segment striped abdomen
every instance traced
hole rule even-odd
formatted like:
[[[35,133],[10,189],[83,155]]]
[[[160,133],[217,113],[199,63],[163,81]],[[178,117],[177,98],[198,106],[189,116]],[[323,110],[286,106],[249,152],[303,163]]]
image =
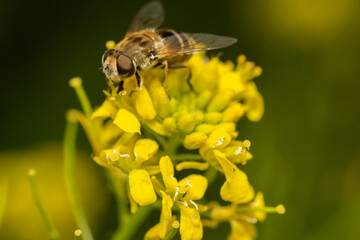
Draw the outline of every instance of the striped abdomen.
[[[181,63],[189,59],[192,55],[191,53],[181,54],[179,54],[176,52],[186,49],[190,48],[192,45],[196,43],[192,38],[185,33],[176,31],[171,29],[160,29],[155,32],[162,38],[165,39],[165,44],[168,52],[174,52],[174,54],[170,54],[163,60],[167,60],[169,65],[173,65],[176,64]]]

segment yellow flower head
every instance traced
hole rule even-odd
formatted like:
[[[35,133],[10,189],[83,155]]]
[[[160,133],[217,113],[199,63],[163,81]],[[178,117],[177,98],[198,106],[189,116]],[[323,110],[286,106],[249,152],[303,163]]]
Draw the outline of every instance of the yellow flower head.
[[[251,145],[249,140],[238,140],[237,122],[245,116],[251,121],[257,121],[262,117],[264,110],[263,99],[252,79],[261,74],[262,70],[242,55],[238,57],[236,66],[230,62],[222,62],[216,57],[209,59],[200,54],[192,57],[186,64],[189,68],[169,70],[164,83],[164,72],[161,68],[138,72],[143,82],[138,90],[135,77],[126,79],[123,86],[124,91],[119,92],[119,86],[111,85],[109,91],[104,91],[107,99],[92,114],[90,123],[83,117],[79,117],[92,143],[96,147],[94,159],[98,164],[118,172],[117,180],[124,181],[130,205],[131,213],[135,213],[139,207],[147,205],[161,208],[159,223],[153,226],[145,235],[145,239],[162,239],[176,233],[178,227],[182,239],[187,240],[203,239],[203,226],[216,226],[218,222],[230,222],[231,232],[227,239],[252,239],[257,235],[253,224],[257,221],[264,221],[268,212],[285,213],[283,205],[273,208],[265,206],[262,193],[256,194],[245,173],[237,165],[244,165],[253,157],[249,150]],[[214,173],[219,172],[224,175],[224,182],[219,190],[220,197],[231,205],[208,204],[205,195],[208,186],[214,178]],[[194,170],[207,171],[205,176],[201,173],[191,173],[180,180],[176,179],[177,171]],[[75,81],[74,88],[80,85]]]

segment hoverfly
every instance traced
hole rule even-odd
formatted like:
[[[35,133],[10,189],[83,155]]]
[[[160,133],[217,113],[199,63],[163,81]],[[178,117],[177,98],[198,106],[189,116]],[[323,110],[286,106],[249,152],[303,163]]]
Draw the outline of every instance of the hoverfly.
[[[148,70],[157,67],[162,67],[165,69],[163,81],[164,88],[165,86],[164,80],[165,80],[168,68],[184,68],[189,66],[181,65],[194,54],[203,51],[222,48],[229,46],[237,42],[236,38],[207,34],[197,33],[193,34],[180,32],[170,29],[156,29],[162,24],[164,17],[162,3],[155,1],[148,3],[142,7],[133,20],[127,33],[124,39],[121,41],[112,49],[107,50],[102,57],[103,70],[108,80],[109,85],[119,84],[118,93],[123,92],[123,84],[125,79],[131,77],[135,74],[137,81],[137,91],[141,86],[141,79],[138,73],[139,70]],[[187,82],[191,88],[190,77]]]

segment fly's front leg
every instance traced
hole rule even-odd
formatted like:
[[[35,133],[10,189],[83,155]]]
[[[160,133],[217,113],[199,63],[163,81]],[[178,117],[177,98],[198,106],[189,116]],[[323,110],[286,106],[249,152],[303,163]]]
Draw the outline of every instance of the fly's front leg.
[[[126,93],[126,91],[124,89],[124,80],[121,80],[118,87],[117,94],[125,95]]]
[[[138,73],[139,72],[135,72],[136,79],[137,83],[136,89],[132,90],[129,96],[130,96],[134,93],[141,90],[141,87],[142,81]]]
[[[164,69],[164,76],[162,80],[162,84],[165,91],[169,99],[170,101],[171,99],[171,98],[167,90],[165,81],[167,76],[169,65],[168,66],[168,62],[167,60],[163,62],[162,62]]]

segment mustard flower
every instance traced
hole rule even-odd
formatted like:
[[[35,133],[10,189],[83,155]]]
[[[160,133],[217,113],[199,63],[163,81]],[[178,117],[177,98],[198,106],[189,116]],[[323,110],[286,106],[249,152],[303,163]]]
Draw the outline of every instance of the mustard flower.
[[[141,89],[136,89],[136,78],[127,78],[123,86],[124,91],[118,92],[120,86],[112,85],[104,92],[106,99],[89,117],[90,123],[79,117],[93,145],[95,162],[111,170],[111,175],[116,187],[114,191],[118,193],[121,208],[122,222],[118,234],[129,237],[129,229],[134,228],[126,222],[135,223],[142,218],[136,216],[146,216],[143,209],[160,209],[159,222],[147,231],[144,238],[148,240],[163,239],[170,239],[179,231],[183,240],[197,240],[203,237],[203,226],[210,227],[216,226],[220,222],[229,222],[232,230],[227,239],[254,239],[256,235],[255,222],[265,220],[266,214],[271,212],[284,213],[282,204],[275,208],[265,207],[262,193],[256,194],[242,168],[253,156],[250,152],[251,141],[244,139],[238,140],[237,122],[245,116],[251,121],[259,121],[264,112],[264,101],[252,80],[261,74],[261,68],[250,62],[242,55],[238,57],[236,66],[231,62],[222,62],[216,57],[209,59],[203,55],[199,54],[194,56],[186,63],[189,69],[169,69],[163,86],[164,73],[162,69],[139,72],[142,80]],[[218,195],[230,205],[221,206],[217,203],[209,202],[205,194],[208,186],[214,179],[216,173],[224,175]],[[134,215],[130,221],[122,202],[130,202],[130,213]],[[175,176],[184,170],[191,171],[189,175],[179,180]]]

